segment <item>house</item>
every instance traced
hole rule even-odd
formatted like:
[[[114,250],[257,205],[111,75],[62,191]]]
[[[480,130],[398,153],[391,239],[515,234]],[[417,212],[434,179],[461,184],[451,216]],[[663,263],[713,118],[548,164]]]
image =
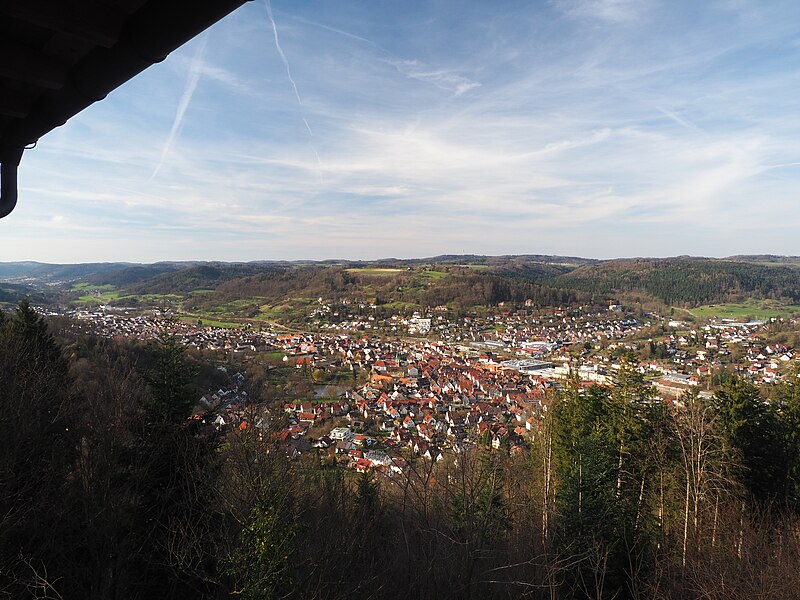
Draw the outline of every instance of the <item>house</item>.
[[[298,418],[301,423],[308,423],[313,425],[317,417],[317,415],[313,412],[301,412]]]
[[[378,465],[387,466],[391,464],[392,460],[390,456],[385,452],[381,450],[369,450],[364,452],[364,459],[368,460],[372,465]]]
[[[351,441],[355,435],[350,428],[344,427],[336,427],[331,431],[329,435],[332,440],[337,441],[343,441],[341,440]]]

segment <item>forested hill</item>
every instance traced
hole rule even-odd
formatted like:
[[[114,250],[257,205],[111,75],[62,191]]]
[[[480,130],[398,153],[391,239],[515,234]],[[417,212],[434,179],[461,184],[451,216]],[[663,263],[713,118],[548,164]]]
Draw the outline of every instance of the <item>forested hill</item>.
[[[70,264],[54,264],[42,263],[27,261],[29,262],[16,262],[0,263],[0,281],[17,281],[58,282],[96,277],[102,277],[108,274],[117,272],[133,265],[126,263],[92,263]],[[148,265],[149,269],[157,265]]]
[[[749,298],[783,300],[800,303],[800,269],[795,261],[778,257],[738,257],[728,260],[684,257],[660,259],[623,259],[598,261],[542,256],[479,257],[474,256],[454,257],[447,256],[409,261],[385,261],[350,263],[267,263],[196,265],[143,280],[130,289],[137,293],[186,293],[200,288],[215,290],[215,294],[197,300],[201,303],[252,297],[277,300],[281,297],[354,297],[386,303],[402,302],[428,306],[457,303],[465,306],[531,300],[536,304],[555,304],[636,296],[651,301],[689,306],[708,303],[737,301]]]
[[[500,273],[448,267],[439,265],[433,268],[354,268],[338,266],[271,267],[255,275],[229,279],[221,283],[214,292],[197,295],[190,300],[186,307],[201,309],[249,298],[258,298],[266,302],[278,302],[285,299],[323,297],[330,300],[345,299],[376,303],[380,305],[396,303],[426,307],[445,305],[473,306],[494,305],[504,302],[522,303],[529,299],[537,305],[566,304],[590,300],[588,293],[565,289],[555,289],[535,281],[514,279]]]
[[[626,259],[609,261],[580,267],[549,281],[550,285],[585,291],[597,295],[636,293],[647,295],[667,304],[683,304],[690,305],[741,300],[748,298],[765,298],[795,301],[800,300],[800,270],[794,266],[740,261],[682,258],[668,259]]]
[[[216,289],[232,280],[245,277],[272,270],[276,267],[259,264],[249,264],[211,263],[209,264],[193,264],[180,269],[167,271],[139,279],[128,288],[130,292],[140,294],[147,293],[164,294],[187,293],[201,289]]]
[[[747,299],[771,299],[800,303],[800,259],[768,255],[715,259],[686,257],[597,260],[541,255],[500,256],[448,255],[424,259],[349,261],[228,263],[170,262],[142,265],[126,263],[102,263],[75,265],[48,265],[36,263],[0,263],[0,281],[23,283],[51,294],[59,289],[79,295],[95,288],[113,289],[115,302],[124,303],[127,297],[169,295],[192,296],[191,304],[198,308],[250,299],[278,302],[286,298],[354,299],[388,304],[397,303],[422,307],[447,304],[470,306],[531,301],[537,305],[632,299],[683,306],[739,301]],[[21,292],[6,285],[7,303]]]

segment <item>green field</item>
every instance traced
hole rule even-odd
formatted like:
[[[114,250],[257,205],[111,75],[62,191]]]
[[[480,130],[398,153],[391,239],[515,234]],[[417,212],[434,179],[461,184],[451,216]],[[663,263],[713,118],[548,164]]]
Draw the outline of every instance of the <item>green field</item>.
[[[382,276],[393,276],[405,272],[405,269],[395,268],[350,268],[345,271],[361,275]]]
[[[182,316],[177,319],[182,322],[197,324],[199,320],[202,327],[215,327],[237,329],[243,328],[241,323],[222,321],[202,318],[198,319],[197,317],[187,316]]]
[[[773,317],[780,318],[787,318],[800,312],[800,305],[788,305],[767,301],[760,302],[754,301],[750,301],[743,303],[733,303],[704,305],[690,309],[688,312],[697,318],[705,319],[712,318],[719,318],[742,319],[749,317],[759,320],[765,320]]]
[[[102,292],[113,291],[116,287],[110,284],[95,285],[85,282],[79,282],[81,283],[74,284],[71,289],[73,291],[98,291]]]
[[[86,304],[90,305],[97,304],[105,304],[120,297],[120,293],[116,291],[103,291],[99,294],[91,294],[78,297],[74,302],[81,304]]]
[[[438,280],[447,277],[448,273],[441,271],[430,270],[422,271],[422,276],[429,280]]]
[[[280,320],[288,318],[301,318],[307,315],[310,306],[315,304],[316,300],[311,298],[297,297],[287,297],[283,302],[276,304],[264,304],[259,306],[259,312],[257,318],[264,319],[270,321]]]
[[[187,312],[194,314],[201,318],[224,319],[233,317],[238,318],[252,318],[258,311],[263,299],[256,297],[250,297],[230,301],[216,305],[207,305],[203,308],[186,308]]]
[[[420,308],[419,305],[413,303],[401,301],[395,301],[384,304],[382,304],[381,307],[386,309],[401,310],[415,310]]]
[[[125,294],[115,289],[113,285],[94,286],[87,284],[81,283],[73,286],[73,291],[89,292],[75,298],[72,302],[79,304],[86,305],[107,304],[112,301],[128,299],[151,305],[167,303],[178,301],[182,298],[180,295],[170,294],[149,294],[135,295]]]
[[[175,294],[143,294],[139,295],[124,296],[127,297],[136,298],[144,302],[170,302],[182,299],[182,296]]]

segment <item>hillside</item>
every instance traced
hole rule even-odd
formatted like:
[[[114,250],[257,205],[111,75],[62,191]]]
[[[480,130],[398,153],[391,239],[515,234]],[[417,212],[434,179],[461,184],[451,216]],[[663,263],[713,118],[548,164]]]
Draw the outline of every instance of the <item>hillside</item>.
[[[100,263],[76,265],[53,265],[37,263],[0,263],[0,281],[20,283],[51,294],[61,289],[64,302],[158,305],[168,297],[170,303],[179,302],[188,310],[235,316],[254,316],[271,306],[304,303],[321,297],[331,301],[348,300],[413,309],[444,305],[463,307],[529,302],[537,306],[607,301],[616,298],[690,307],[705,304],[767,299],[790,303],[800,302],[800,265],[795,257],[764,256],[740,256],[722,259],[688,257],[597,260],[541,255],[507,256],[449,255],[422,259],[385,259],[378,261],[259,262],[247,263],[168,262],[145,265],[125,263]],[[26,289],[7,288],[8,299],[27,293]]]
[[[17,278],[39,282],[56,283],[65,283],[86,280],[90,278],[102,278],[106,275],[130,267],[132,263],[98,263],[64,264],[24,263],[11,263],[11,265],[28,265],[23,269],[17,268]]]
[[[33,304],[45,304],[51,300],[47,293],[36,289],[26,285],[9,283],[0,283],[0,304],[12,305],[17,304],[22,298],[28,298]]]
[[[216,289],[228,281],[258,273],[270,268],[257,264],[223,263],[215,263],[199,264],[193,263],[179,268],[162,272],[149,277],[138,280],[131,285],[125,286],[126,291],[133,294],[186,294],[199,289]]]
[[[297,267],[273,268],[255,275],[223,281],[214,291],[193,296],[184,305],[188,310],[211,311],[220,306],[240,309],[245,315],[255,316],[263,306],[279,303],[302,302],[320,297],[334,301],[349,300],[358,302],[421,308],[443,305],[462,307],[494,305],[504,302],[522,303],[529,300],[538,305],[562,304],[588,300],[588,295],[570,290],[556,290],[532,281],[517,280],[492,272],[474,271],[468,268],[439,266],[436,270],[425,268],[403,268],[328,267],[309,266]]]
[[[187,265],[180,263],[158,263],[149,265],[138,265],[124,266],[106,271],[95,272],[86,278],[87,282],[97,285],[112,285],[116,287],[126,287],[144,281],[150,280],[164,273],[169,273],[185,269]]]
[[[548,283],[558,287],[581,290],[597,295],[616,295],[628,293],[642,294],[667,304],[696,305],[714,302],[730,302],[765,298],[795,302],[800,298],[800,270],[792,266],[764,265],[741,261],[685,258],[664,259],[621,259],[583,266],[553,279]]]

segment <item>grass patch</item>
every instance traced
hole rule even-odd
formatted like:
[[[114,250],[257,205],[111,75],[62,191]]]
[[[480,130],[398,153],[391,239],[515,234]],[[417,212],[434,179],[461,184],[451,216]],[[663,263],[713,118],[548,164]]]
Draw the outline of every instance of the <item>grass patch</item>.
[[[216,305],[207,306],[203,308],[192,309],[191,313],[206,316],[218,319],[230,318],[230,317],[251,319],[256,317],[263,299],[256,297],[242,298]]]
[[[224,304],[219,307],[222,310],[237,310],[246,308],[250,308],[254,306],[258,306],[264,298],[258,297],[252,297],[250,298],[243,298],[231,301]]]
[[[273,320],[279,318],[283,315],[283,308],[285,307],[280,306],[262,305],[259,310],[258,317],[264,319],[269,320]]]
[[[419,305],[414,303],[402,301],[394,301],[385,304],[381,304],[380,307],[381,308],[404,311],[405,310],[417,310],[421,307]]]
[[[110,284],[96,285],[85,282],[80,282],[72,286],[71,291],[92,291],[107,292],[115,290],[115,286]]]
[[[266,304],[259,306],[259,312],[257,318],[280,321],[280,320],[304,318],[308,313],[310,306],[316,305],[316,299],[301,297],[293,297],[277,304]]]
[[[87,288],[83,288],[83,292],[91,290],[92,293],[82,295],[71,301],[75,304],[84,305],[90,305],[107,304],[112,301],[121,300],[135,301],[142,304],[151,306],[175,302],[182,299],[181,295],[171,294],[149,294],[137,295],[123,294],[122,292],[114,290],[113,286],[103,286],[99,288],[92,286]]]
[[[98,294],[92,294],[80,296],[74,300],[75,303],[87,305],[105,304],[120,297],[120,293],[116,291],[105,291]]]
[[[144,302],[171,302],[182,299],[182,296],[174,294],[141,294],[143,295],[130,296]]]
[[[231,329],[240,329],[244,326],[240,323],[225,321],[221,321],[210,319],[200,318],[189,316],[182,316],[178,318],[178,320],[185,323],[198,324],[199,321],[201,327],[215,327]]]
[[[393,276],[405,272],[405,269],[395,268],[350,268],[345,271],[361,275],[382,276]]]
[[[426,270],[421,273],[423,277],[429,280],[439,280],[443,278],[448,276],[447,272],[431,270]]]

